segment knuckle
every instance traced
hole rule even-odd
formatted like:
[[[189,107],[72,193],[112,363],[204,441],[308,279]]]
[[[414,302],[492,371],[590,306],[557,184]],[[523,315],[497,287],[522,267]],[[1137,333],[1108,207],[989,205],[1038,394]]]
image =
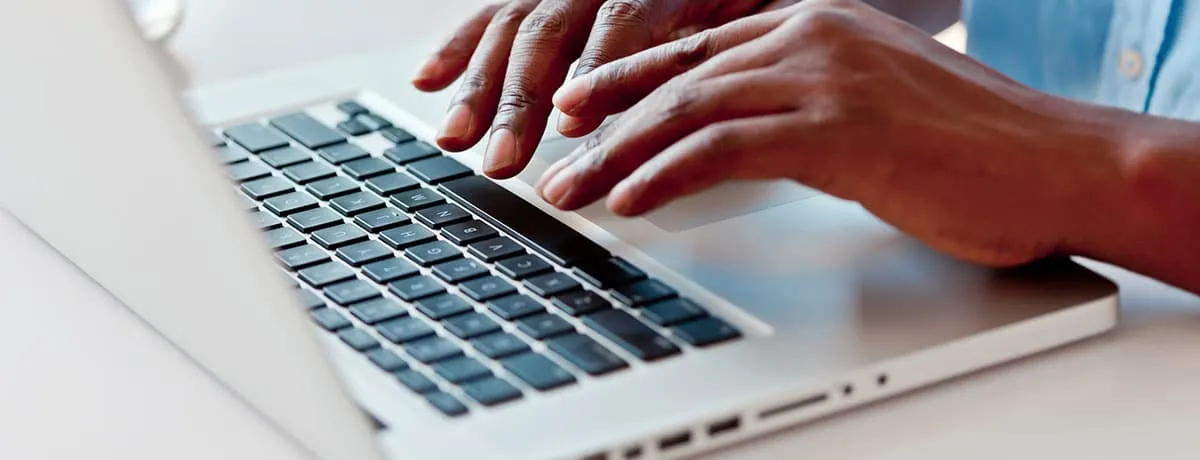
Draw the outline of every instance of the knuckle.
[[[692,85],[677,84],[667,91],[661,112],[661,116],[663,124],[669,124],[688,117],[700,102],[702,98],[700,90]]]
[[[538,104],[539,100],[529,86],[522,82],[518,81],[506,85],[501,97],[497,110],[497,115],[498,125],[507,120],[511,120],[519,114],[528,110]]]
[[[834,39],[844,35],[852,30],[854,26],[854,21],[845,11],[839,8],[817,8],[807,14],[797,16],[791,20],[795,29],[801,36],[822,40]]]
[[[735,156],[740,144],[740,139],[739,132],[727,125],[715,125],[704,129],[701,133],[699,141],[704,151],[709,152],[710,158],[730,158]]]
[[[676,65],[681,68],[688,69],[710,59],[713,55],[716,48],[714,41],[713,31],[709,30],[688,37],[677,41],[673,51],[673,55]]]
[[[506,28],[519,26],[523,22],[530,11],[529,7],[523,2],[512,2],[503,7],[498,10],[493,18],[492,23],[498,26]]]
[[[602,6],[600,12],[600,18],[607,23],[636,24],[645,24],[649,15],[649,5],[643,0],[608,0]]]
[[[551,7],[549,8],[536,10],[525,17],[521,23],[518,32],[520,36],[553,37],[561,37],[568,31],[567,16],[568,12],[562,7]]]
[[[462,82],[460,90],[460,99],[464,99],[485,90],[488,86],[491,79],[484,73],[476,70],[472,70],[465,75]]]

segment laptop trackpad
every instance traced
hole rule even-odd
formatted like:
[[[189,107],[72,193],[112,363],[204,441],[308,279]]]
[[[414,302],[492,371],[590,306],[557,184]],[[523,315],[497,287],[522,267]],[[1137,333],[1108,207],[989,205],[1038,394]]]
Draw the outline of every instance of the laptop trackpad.
[[[793,182],[792,181],[735,181],[725,183],[705,192],[680,199],[646,216],[645,219],[666,232],[680,232],[749,214],[819,195],[820,192]],[[532,186],[548,165],[569,154],[581,141],[561,138],[546,139],[540,146],[535,161],[521,178]]]

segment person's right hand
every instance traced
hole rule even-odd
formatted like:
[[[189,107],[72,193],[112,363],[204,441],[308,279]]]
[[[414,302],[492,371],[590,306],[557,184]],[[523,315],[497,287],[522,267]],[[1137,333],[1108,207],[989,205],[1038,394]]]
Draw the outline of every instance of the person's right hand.
[[[443,90],[462,75],[464,82],[449,110],[437,142],[445,150],[462,151],[478,143],[490,129],[491,135],[484,163],[485,173],[495,178],[509,178],[520,172],[528,163],[543,134],[552,108],[551,97],[564,81],[571,63],[579,61],[575,76],[583,75],[606,63],[707,28],[718,26],[741,17],[793,4],[800,0],[512,0],[483,8],[451,37],[419,71],[412,84],[424,91]],[[595,129],[604,119],[564,117],[558,129],[565,135],[583,135]]]

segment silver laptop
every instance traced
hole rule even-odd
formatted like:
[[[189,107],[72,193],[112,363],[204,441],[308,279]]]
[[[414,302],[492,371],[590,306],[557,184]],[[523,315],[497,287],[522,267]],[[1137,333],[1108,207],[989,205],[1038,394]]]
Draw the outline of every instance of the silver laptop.
[[[402,84],[424,49],[387,50],[191,92],[184,103],[153,47],[142,42],[119,1],[0,2],[0,186],[2,205],[317,459],[640,459],[691,456],[1105,332],[1118,318],[1115,287],[1066,260],[1001,273],[960,264],[919,246],[851,204],[787,183],[736,183],[682,202],[643,219],[616,219],[598,208],[562,213],[537,200],[530,184],[548,163],[571,148],[568,141],[547,139],[529,173],[498,183],[480,176],[478,153],[448,154],[431,147],[432,132],[428,101]]]

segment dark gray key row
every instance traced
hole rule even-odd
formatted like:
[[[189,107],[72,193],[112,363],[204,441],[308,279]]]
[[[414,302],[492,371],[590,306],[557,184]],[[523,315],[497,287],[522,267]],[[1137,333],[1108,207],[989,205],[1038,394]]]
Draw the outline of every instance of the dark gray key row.
[[[315,321],[395,376],[414,392],[434,395],[430,403],[449,415],[467,413],[466,406],[450,411],[452,395],[439,390],[438,377],[458,386],[486,378],[499,381],[459,389],[483,406],[520,399],[520,391],[492,373],[459,369],[472,361],[453,340],[441,336],[362,277],[384,286],[427,318],[440,322],[446,334],[470,346],[486,360],[495,360],[516,378],[538,391],[556,388],[576,381],[566,369],[534,352],[513,331],[544,342],[558,357],[587,374],[600,375],[629,367],[623,359],[547,308],[539,300],[520,293],[507,280],[515,281],[568,317],[580,317],[583,324],[639,360],[651,361],[679,354],[680,349],[662,335],[542,259],[433,190],[420,184],[436,185],[488,221],[488,206],[511,205],[515,196],[493,203],[478,203],[479,193],[496,191],[470,170],[391,124],[375,123],[382,136],[399,144],[379,159],[334,132],[285,133],[301,145],[282,144],[266,135],[284,119],[295,130],[321,131],[316,121],[301,113],[275,119],[263,130],[241,126],[225,131],[248,132],[260,137],[249,140],[229,139],[242,146],[237,155],[222,154],[248,197],[263,201],[263,207],[303,233],[324,249],[306,243],[304,236],[273,221],[263,224],[282,264],[308,285],[321,290],[337,305],[328,305],[311,291],[301,290]],[[609,295],[628,308],[643,308],[638,316],[664,328],[672,327],[670,335],[698,347],[739,337],[737,330],[720,320],[622,260],[601,256],[608,253],[588,241],[588,250],[573,250],[569,264],[557,254],[547,253],[556,263],[575,267],[574,274],[598,289],[612,289]],[[385,340],[401,345],[420,338],[416,345],[402,347],[413,359],[430,366],[432,372],[420,373],[405,361],[380,362],[387,349],[338,311],[344,311],[376,330]],[[347,106],[349,119],[337,126],[348,136],[371,133],[353,125],[366,108]],[[263,163],[283,172],[281,177],[254,161],[246,151],[256,154]],[[544,246],[568,247],[575,240],[554,241]],[[472,258],[494,264],[502,278]],[[481,303],[499,322],[465,299]],[[542,251],[542,241],[520,238]],[[422,275],[417,265],[430,268],[430,275]],[[302,147],[319,148],[316,154],[306,153]],[[451,366],[434,366],[450,358]],[[394,258],[393,248],[406,258]],[[358,134],[343,129],[348,123]],[[446,290],[457,283],[457,293]],[[512,324],[507,332],[500,323]],[[368,235],[379,233],[379,242]]]

